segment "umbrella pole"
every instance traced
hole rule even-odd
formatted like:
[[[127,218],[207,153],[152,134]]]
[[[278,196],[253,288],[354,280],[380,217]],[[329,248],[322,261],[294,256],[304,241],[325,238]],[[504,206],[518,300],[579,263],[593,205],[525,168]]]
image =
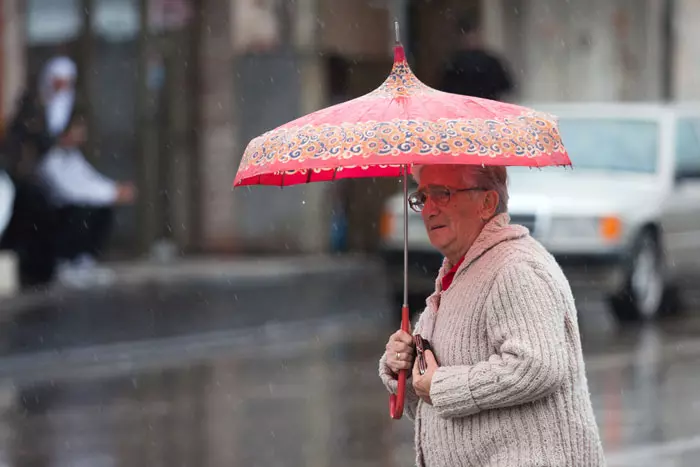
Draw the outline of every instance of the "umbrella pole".
[[[403,284],[403,310],[408,311],[408,174],[407,176],[408,167],[404,165],[403,184],[403,192],[404,196],[403,209],[403,223],[404,245],[404,261]],[[402,327],[404,319],[402,310]],[[406,321],[408,320],[408,316],[406,316]]]
[[[403,304],[401,315],[401,329],[406,332],[410,332],[408,297],[408,166],[404,164],[403,177],[403,187],[404,197],[403,208],[404,212],[403,221],[404,245]],[[390,416],[394,419],[399,419],[402,417],[405,395],[405,389],[407,374],[407,370],[400,370],[398,380],[397,394],[390,394]]]

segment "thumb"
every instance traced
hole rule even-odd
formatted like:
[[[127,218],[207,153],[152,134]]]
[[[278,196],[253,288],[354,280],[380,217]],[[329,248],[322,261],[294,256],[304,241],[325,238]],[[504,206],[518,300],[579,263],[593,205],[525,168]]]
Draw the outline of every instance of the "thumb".
[[[427,366],[430,367],[437,367],[439,366],[433,353],[431,350],[427,350],[424,352],[424,356]]]

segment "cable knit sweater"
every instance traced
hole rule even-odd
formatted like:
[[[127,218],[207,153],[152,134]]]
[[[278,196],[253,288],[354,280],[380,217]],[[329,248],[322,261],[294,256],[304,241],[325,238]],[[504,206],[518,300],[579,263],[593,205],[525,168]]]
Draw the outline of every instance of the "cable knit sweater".
[[[452,266],[446,259],[436,281],[436,290],[426,301],[427,307],[420,316],[414,330],[431,342],[439,367],[433,375],[430,392],[432,406],[415,396],[409,376],[404,414],[414,421],[417,466],[589,467],[606,465],[590,400],[581,347],[574,300],[567,280],[555,260],[522,226],[509,224],[510,216],[501,213],[487,224],[464,258],[449,289],[441,291],[441,279]],[[395,392],[397,383],[386,363],[386,353],[379,362],[380,377],[389,391]]]

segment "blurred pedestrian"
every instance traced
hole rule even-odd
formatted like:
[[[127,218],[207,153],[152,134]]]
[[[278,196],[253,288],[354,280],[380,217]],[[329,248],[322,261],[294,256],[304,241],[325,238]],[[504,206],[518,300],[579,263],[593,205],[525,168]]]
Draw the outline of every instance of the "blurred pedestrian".
[[[41,71],[37,87],[30,86],[25,90],[4,136],[0,158],[2,167],[11,179],[15,191],[10,222],[0,240],[0,248],[14,251],[19,258],[20,282],[23,287],[33,287],[48,284],[54,276],[55,266],[53,235],[55,228],[55,211],[49,203],[46,193],[36,179],[36,169],[42,158],[55,143],[56,136],[64,125],[75,103],[76,66],[71,60],[63,55],[48,61]]]
[[[96,278],[98,273],[102,274],[99,278],[107,277],[109,273],[105,269],[96,270],[95,265],[110,232],[113,206],[132,203],[135,198],[135,189],[133,184],[116,182],[100,173],[86,160],[80,148],[87,138],[87,130],[84,118],[78,109],[74,109],[54,148],[50,150],[42,160],[38,169],[38,174],[47,190],[51,201],[57,210],[57,223],[55,240],[59,279],[74,285],[82,285],[84,281]]]
[[[446,257],[437,278],[435,291],[428,299],[413,332],[426,339],[432,348],[423,354],[427,370],[420,374],[414,336],[399,330],[390,337],[379,363],[380,378],[391,393],[397,392],[397,374],[402,369],[409,370],[405,407],[407,416],[415,421],[415,444],[418,466],[601,466],[605,464],[601,442],[590,399],[577,320],[577,312],[569,283],[555,260],[525,227],[509,223],[507,177],[505,167],[486,167],[434,165],[414,170],[419,187],[409,198],[410,207],[421,213],[431,244]]]
[[[473,20],[464,19],[459,22],[459,38],[457,51],[453,54],[443,70],[440,87],[441,91],[463,95],[494,100],[503,100],[513,90],[514,86],[512,78],[503,59],[486,49],[479,27]]]

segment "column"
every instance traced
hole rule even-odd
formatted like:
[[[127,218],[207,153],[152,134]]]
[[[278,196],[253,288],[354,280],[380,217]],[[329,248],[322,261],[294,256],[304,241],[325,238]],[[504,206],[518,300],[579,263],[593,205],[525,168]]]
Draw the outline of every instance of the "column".
[[[200,159],[201,184],[200,188],[202,233],[202,247],[207,250],[226,251],[233,250],[236,231],[235,212],[235,201],[236,195],[232,190],[232,185],[243,148],[235,141],[233,109],[234,101],[233,72],[233,51],[231,42],[232,12],[233,1],[225,0],[203,0],[200,19],[202,22],[200,44],[200,80],[201,132],[199,149]]]
[[[300,110],[302,115],[324,108],[327,94],[324,63],[317,52],[318,48],[317,19],[319,13],[318,0],[297,0],[294,16],[295,45],[300,58],[301,88]],[[303,228],[298,231],[300,249],[305,253],[321,253],[325,251],[328,244],[330,217],[330,203],[327,202],[330,185],[326,183],[313,183],[303,188],[305,197],[302,213],[305,220]]]
[[[675,47],[673,51],[672,69],[672,97],[679,101],[695,101],[700,99],[700,54],[697,47],[700,42],[700,30],[697,26],[700,22],[700,4],[695,0],[676,0],[672,23],[672,34],[674,34]]]
[[[2,35],[0,39],[2,50],[0,54],[1,65],[0,72],[2,116],[3,128],[7,119],[15,109],[17,101],[24,89],[26,79],[25,60],[25,22],[22,0],[3,0],[1,4],[1,27]]]
[[[503,0],[481,0],[480,6],[482,30],[486,46],[495,50],[501,53],[507,53],[506,18],[504,11]]]

